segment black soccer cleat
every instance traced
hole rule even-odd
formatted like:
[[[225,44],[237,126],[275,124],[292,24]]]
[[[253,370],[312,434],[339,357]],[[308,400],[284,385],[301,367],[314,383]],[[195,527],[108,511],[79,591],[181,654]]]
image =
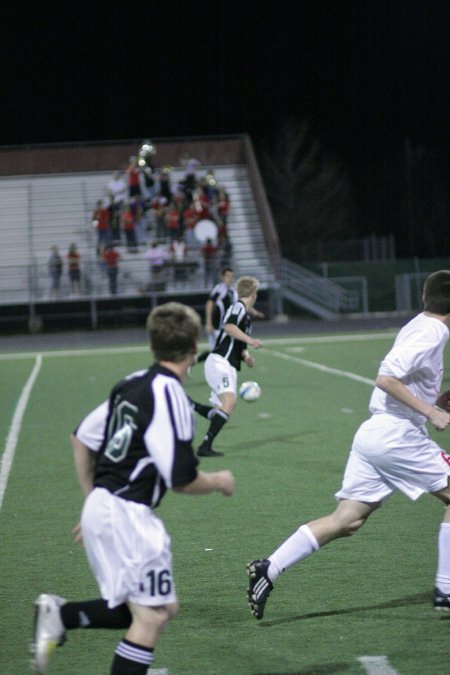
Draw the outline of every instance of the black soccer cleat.
[[[254,560],[247,565],[247,573],[249,577],[249,582],[247,591],[248,605],[255,618],[259,620],[263,618],[265,606],[267,600],[273,588],[273,585],[268,576],[267,571],[270,564],[270,560]]]
[[[217,451],[216,451],[210,447],[209,447],[207,443],[203,443],[198,447],[197,451],[197,455],[201,457],[217,457],[224,456],[224,453]]]
[[[439,589],[435,588],[434,595],[433,605],[436,610],[445,611],[450,611],[450,595],[447,595],[441,592]]]

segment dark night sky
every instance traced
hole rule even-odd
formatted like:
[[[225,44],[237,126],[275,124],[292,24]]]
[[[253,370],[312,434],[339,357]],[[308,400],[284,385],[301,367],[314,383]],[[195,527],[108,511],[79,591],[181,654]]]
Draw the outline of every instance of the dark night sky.
[[[282,122],[291,117],[308,120],[317,138],[344,158],[354,159],[397,151],[407,135],[414,144],[445,148],[449,146],[450,0],[314,0],[280,1],[212,0],[203,3],[185,0],[62,1],[34,3],[3,0],[0,30],[0,80],[3,86],[0,145],[249,133],[256,143],[272,139]]]

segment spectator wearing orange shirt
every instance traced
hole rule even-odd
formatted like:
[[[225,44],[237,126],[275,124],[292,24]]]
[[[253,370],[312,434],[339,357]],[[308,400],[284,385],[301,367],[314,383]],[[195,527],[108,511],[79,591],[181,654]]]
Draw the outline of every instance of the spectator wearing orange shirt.
[[[96,203],[96,207],[92,215],[92,223],[97,232],[97,254],[101,255],[102,248],[108,246],[111,240],[111,229],[110,225],[111,213],[110,209],[106,206],[102,200],[98,200]]]
[[[81,257],[79,252],[78,252],[76,244],[72,243],[69,247],[68,252],[66,256],[68,268],[68,272],[72,294],[73,293],[80,294],[80,289],[81,276],[80,263]]]
[[[118,266],[118,262],[120,258],[120,253],[116,250],[112,244],[107,246],[106,246],[103,252],[103,259],[105,263],[105,267],[108,278],[110,293],[113,295],[117,294],[117,280],[119,268]]]
[[[138,250],[137,245],[135,227],[135,215],[130,205],[131,204],[127,204],[122,214],[122,225],[126,240],[127,247],[128,251],[135,253]]]
[[[181,230],[181,222],[180,211],[174,203],[171,203],[166,213],[165,220],[167,233],[171,241],[175,240],[180,234]]]

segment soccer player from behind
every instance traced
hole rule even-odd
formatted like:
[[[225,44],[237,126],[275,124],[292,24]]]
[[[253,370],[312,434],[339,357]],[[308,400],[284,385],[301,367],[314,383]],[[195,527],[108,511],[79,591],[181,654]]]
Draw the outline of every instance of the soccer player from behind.
[[[222,452],[217,451],[212,448],[213,441],[229,418],[236,405],[237,381],[237,373],[240,369],[242,360],[248,367],[253,367],[255,363],[254,358],[248,353],[248,347],[258,348],[262,346],[260,339],[251,338],[251,311],[256,300],[259,286],[258,280],[249,276],[242,276],[237,283],[238,300],[227,309],[223,320],[223,324],[216,342],[216,346],[206,359],[204,368],[206,381],[211,388],[210,401],[214,407],[210,417],[210,424],[207,432],[197,451],[197,455],[203,457],[210,457],[223,456]]]
[[[360,426],[354,437],[341,488],[336,495],[338,502],[336,509],[330,514],[301,526],[266,559],[252,561],[247,567],[249,582],[247,594],[250,610],[257,619],[263,618],[266,601],[279,575],[333,540],[354,534],[381,505],[398,489],[413,501],[426,492],[444,502],[446,507],[438,538],[438,560],[434,596],[434,608],[450,610],[450,457],[428,435],[425,425],[428,420],[438,431],[443,431],[450,424],[450,414],[435,405],[439,393],[443,375],[443,352],[449,336],[450,312],[450,270],[442,270],[429,275],[425,281],[423,294],[424,310],[403,327],[399,332],[392,348],[381,362],[369,406],[371,417]]]
[[[115,650],[110,675],[145,675],[152,661],[154,648],[166,624],[177,613],[177,598],[173,579],[170,540],[163,523],[154,512],[168,488],[183,495],[202,495],[218,492],[228,496],[234,492],[234,478],[228,470],[211,473],[199,471],[193,449],[193,411],[182,384],[195,357],[200,329],[200,319],[195,311],[179,303],[172,302],[156,307],[149,315],[147,326],[155,362],[150,368],[130,374],[113,388],[108,401],[100,405],[84,419],[71,437],[78,480],[86,496],[81,517],[81,532],[89,563],[99,585],[101,597],[88,601],[68,601],[56,595],[42,594],[36,599],[33,647],[35,669],[40,673],[46,673],[49,659],[58,644],[64,641],[66,631],[77,628],[124,629],[126,633]],[[93,651],[91,672],[101,671]]]

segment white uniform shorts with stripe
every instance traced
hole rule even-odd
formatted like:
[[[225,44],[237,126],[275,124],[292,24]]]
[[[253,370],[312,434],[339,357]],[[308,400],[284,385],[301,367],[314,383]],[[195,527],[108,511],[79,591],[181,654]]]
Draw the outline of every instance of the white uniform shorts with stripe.
[[[232,392],[236,397],[237,385],[237,372],[227,359],[220,355],[212,353],[208,355],[204,365],[205,378],[211,389],[210,402],[217,407],[221,405],[220,395],[226,392]]]
[[[432,493],[446,488],[450,474],[450,457],[428,436],[425,428],[416,426],[406,419],[400,419],[386,414],[377,414],[363,423],[355,435],[345,471],[341,490],[335,494],[337,499],[350,499],[370,503],[381,502],[399,490],[412,500],[416,500],[424,493]]]
[[[81,518],[83,541],[91,568],[97,580],[102,598],[107,601],[108,607],[113,608],[124,602],[132,602],[139,605],[158,606],[176,602],[177,598],[173,581],[172,562],[170,547],[170,538],[162,522],[148,506],[120,498],[101,488],[95,488],[86,499]]]

